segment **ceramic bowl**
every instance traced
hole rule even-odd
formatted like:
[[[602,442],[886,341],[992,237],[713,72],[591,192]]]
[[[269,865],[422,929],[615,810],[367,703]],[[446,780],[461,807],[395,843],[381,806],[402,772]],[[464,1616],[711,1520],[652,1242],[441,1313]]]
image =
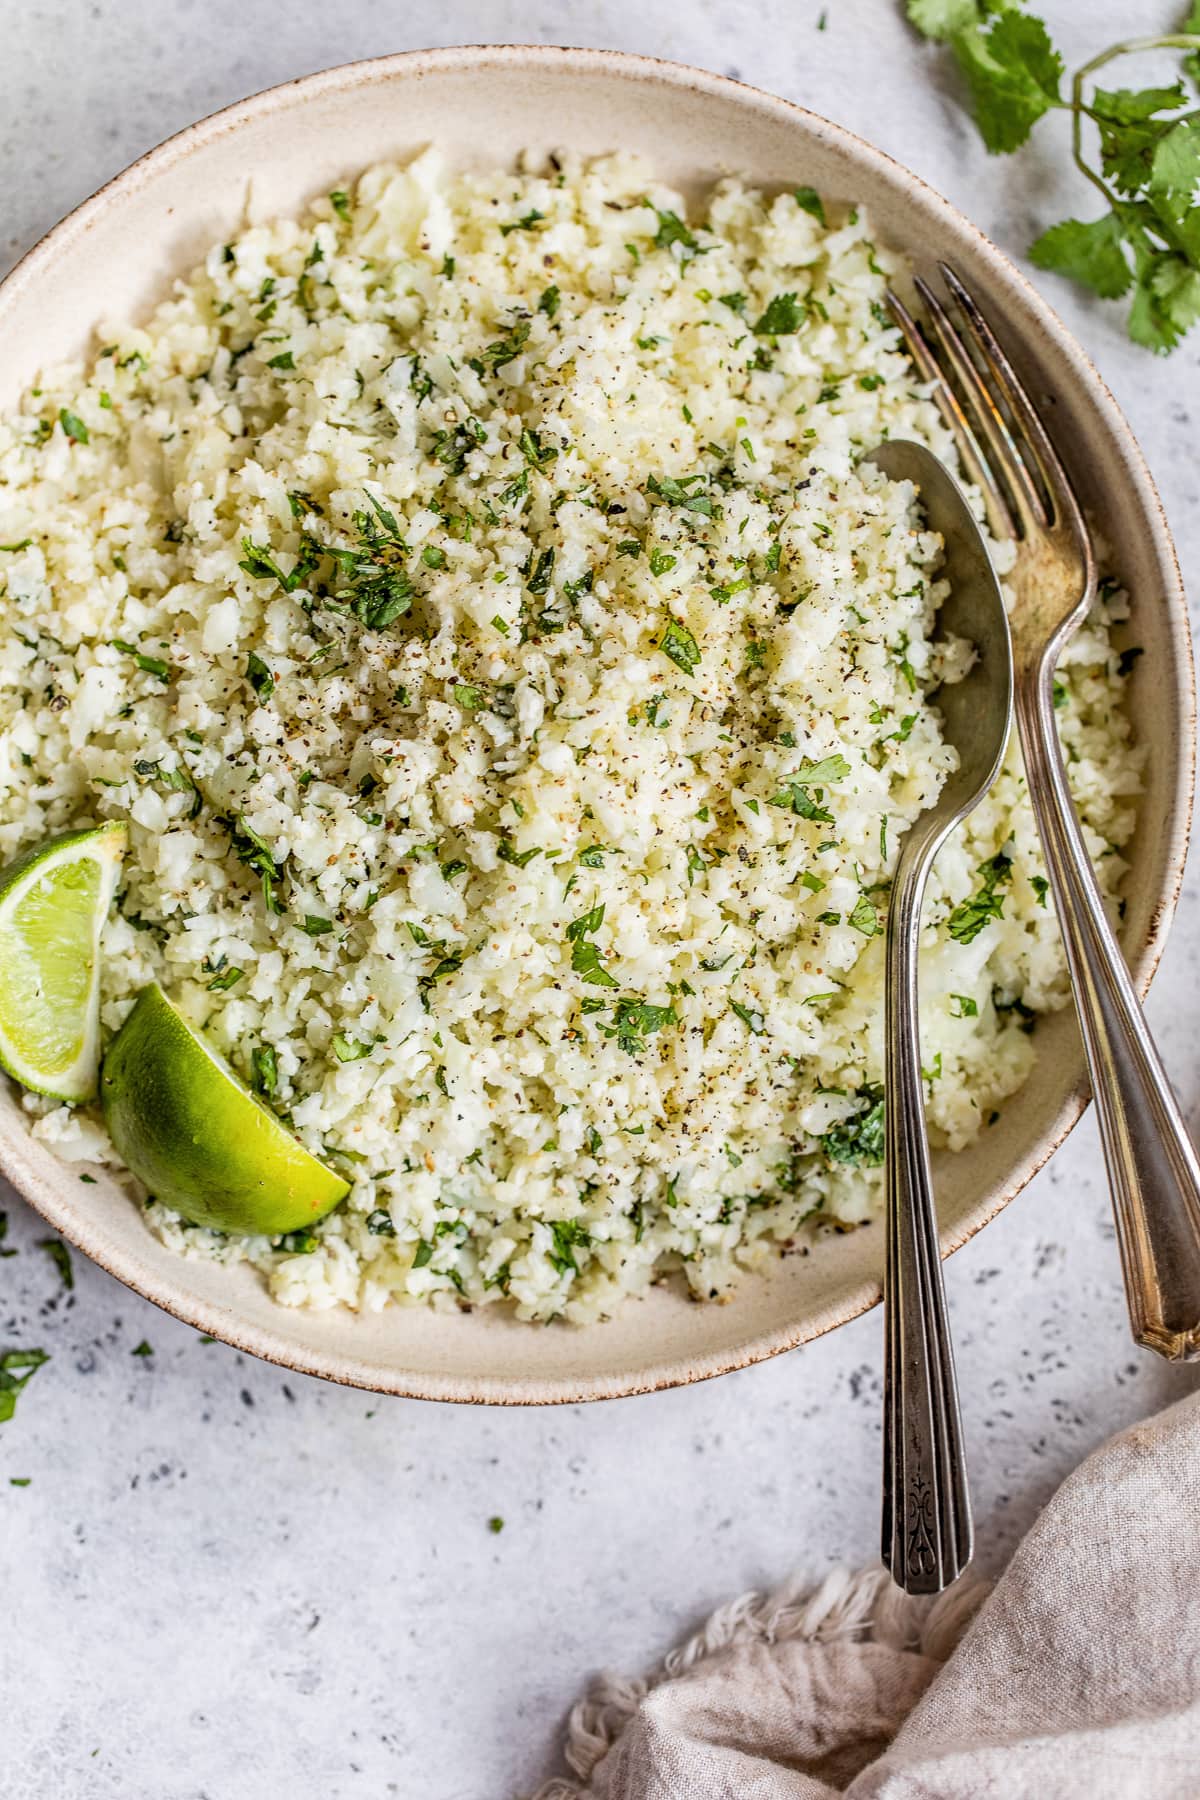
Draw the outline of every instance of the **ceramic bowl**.
[[[731,170],[765,186],[802,183],[869,208],[881,236],[923,266],[950,259],[1005,326],[1019,366],[1051,407],[1055,432],[1111,539],[1113,561],[1134,595],[1136,640],[1145,648],[1130,687],[1138,734],[1150,753],[1128,884],[1123,942],[1139,988],[1145,990],[1160,953],[1184,865],[1193,765],[1192,671],[1184,602],[1172,544],[1150,475],[1114,400],[1062,324],[990,242],[937,194],[867,143],[788,103],[708,73],[622,54],[526,46],[421,51],[332,70],[266,92],[199,123],[152,151],[57,226],[0,287],[0,406],[11,405],[44,365],[88,351],[100,321],[143,317],[172,281],[244,222],[292,212],[377,159],[403,157],[434,140],[461,165],[503,163],[521,150],[634,148],[693,195]],[[335,1380],[408,1396],[503,1403],[560,1402],[618,1396],[710,1377],[793,1347],[851,1319],[879,1300],[883,1237],[877,1227],[830,1239],[743,1283],[729,1305],[695,1305],[665,1285],[603,1326],[532,1328],[489,1309],[453,1316],[402,1306],[371,1316],[281,1308],[251,1270],[180,1259],[161,1246],[114,1182],[84,1185],[31,1138],[14,1092],[0,1093],[0,1166],[57,1231],[130,1287],[203,1331],[264,1358]],[[990,1132],[936,1169],[943,1252],[959,1247],[1020,1190],[1064,1138],[1084,1106],[1083,1062],[1073,1016],[1067,1011],[1039,1025],[1037,1071]]]

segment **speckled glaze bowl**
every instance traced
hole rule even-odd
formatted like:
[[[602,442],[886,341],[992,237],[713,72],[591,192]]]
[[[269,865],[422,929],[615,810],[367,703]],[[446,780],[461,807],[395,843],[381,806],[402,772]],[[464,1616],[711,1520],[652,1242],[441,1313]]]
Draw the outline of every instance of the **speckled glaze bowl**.
[[[0,405],[11,405],[44,365],[87,351],[100,321],[143,316],[177,276],[246,221],[291,212],[377,159],[404,156],[433,140],[462,165],[502,163],[524,148],[635,149],[692,194],[731,170],[764,185],[803,183],[870,208],[880,235],[922,266],[941,256],[954,263],[1000,321],[1022,372],[1051,407],[1054,427],[1135,599],[1135,636],[1144,649],[1130,688],[1138,735],[1151,751],[1128,885],[1124,945],[1140,990],[1149,985],[1176,899],[1185,856],[1194,760],[1193,678],[1185,606],[1170,535],[1147,467],[1112,397],[1062,324],[995,247],[936,193],[862,140],[784,101],[705,72],[622,54],[536,47],[479,47],[411,53],[332,70],[263,93],[193,126],[144,157],[58,225],[0,286]],[[834,1238],[744,1281],[729,1305],[695,1305],[667,1286],[628,1304],[613,1322],[583,1330],[524,1326],[492,1310],[451,1316],[400,1306],[372,1316],[291,1311],[274,1304],[253,1271],[181,1259],[161,1245],[114,1182],[85,1185],[31,1138],[14,1091],[0,1092],[0,1167],[57,1231],[131,1288],[205,1332],[297,1370],[404,1396],[497,1403],[569,1402],[630,1394],[717,1375],[794,1347],[856,1316],[880,1299],[883,1231],[872,1228]],[[990,1132],[936,1168],[943,1253],[959,1247],[1028,1182],[1076,1123],[1086,1095],[1075,1019],[1067,1011],[1039,1026],[1037,1071]]]

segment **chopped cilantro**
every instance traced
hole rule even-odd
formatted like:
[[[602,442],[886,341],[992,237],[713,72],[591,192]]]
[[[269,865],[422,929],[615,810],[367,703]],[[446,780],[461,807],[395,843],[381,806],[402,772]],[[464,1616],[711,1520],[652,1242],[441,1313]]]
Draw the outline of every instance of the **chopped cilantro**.
[[[850,772],[850,765],[842,755],[836,753],[817,762],[804,757],[794,774],[786,778],[783,786],[771,799],[770,804],[790,810],[797,815],[814,822],[833,824],[833,816],[818,803],[823,797],[823,787],[844,779]],[[812,792],[816,788],[816,799]]]
[[[482,354],[482,361],[484,365],[494,371],[514,361],[521,353],[530,335],[531,325],[529,320],[523,320],[513,327],[505,337],[487,346]]]
[[[949,918],[948,927],[950,936],[958,942],[971,943],[991,920],[1003,918],[1003,896],[998,890],[1008,884],[1011,878],[1012,860],[1002,851],[981,865],[978,872],[980,885],[976,893],[954,909]]]
[[[884,1161],[884,1103],[882,1089],[875,1084],[863,1084],[855,1097],[860,1104],[857,1113],[833,1127],[820,1139],[825,1155],[830,1161],[860,1167],[879,1167]]]
[[[207,985],[207,991],[214,992],[229,991],[243,976],[244,972],[240,967],[232,966],[216,972]]]
[[[273,1047],[265,1045],[256,1047],[251,1054],[251,1068],[252,1086],[255,1092],[265,1098],[274,1097],[278,1091],[278,1069],[277,1054]]]
[[[793,334],[799,330],[804,316],[803,311],[798,304],[796,292],[784,292],[774,296],[763,313],[753,327],[754,334],[758,336],[777,336]]]
[[[68,1291],[74,1288],[74,1275],[69,1252],[67,1245],[57,1238],[38,1239],[38,1247],[46,1251],[57,1271],[63,1286]]]
[[[34,1373],[50,1359],[48,1353],[39,1348],[26,1350],[11,1350],[0,1354],[0,1424],[13,1418],[18,1397],[31,1379]],[[24,1374],[17,1375],[16,1370],[25,1370]]]
[[[590,1235],[581,1219],[548,1221],[552,1239],[552,1247],[548,1253],[549,1260],[560,1273],[578,1274],[579,1270],[575,1255],[576,1250],[587,1247],[591,1243]]]
[[[541,847],[537,846],[524,851],[518,852],[508,839],[502,839],[497,847],[497,854],[500,860],[519,868],[524,868],[535,858],[542,853]]]
[[[605,905],[601,903],[567,925],[566,938],[572,945],[572,970],[581,975],[586,982],[602,987],[615,987],[619,985],[604,964],[598,946],[588,940],[603,924]]]
[[[810,186],[800,186],[793,191],[793,197],[800,208],[815,217],[823,227],[827,224],[826,216],[821,198],[816,190]]]
[[[536,209],[532,209],[516,220],[500,225],[500,231],[502,236],[506,237],[517,231],[529,230],[545,220],[546,215]]]
[[[701,254],[701,247],[693,232],[673,211],[655,209],[659,223],[654,240],[656,247],[667,250],[677,243],[683,252],[693,255]]]
[[[848,916],[847,923],[868,938],[876,935],[881,929],[876,909],[866,895],[862,895]]]
[[[534,468],[541,468],[556,458],[559,453],[557,446],[551,445],[542,446],[538,433],[527,427],[520,435],[519,446],[528,464]]]
[[[650,475],[647,484],[648,492],[677,507],[696,514],[711,517],[715,514],[713,503],[707,494],[695,491],[706,479],[703,472],[695,475],[679,478]]]
[[[679,620],[672,618],[668,622],[657,647],[688,676],[692,676],[702,660],[699,646],[692,632]]]
[[[171,673],[169,664],[163,660],[140,652],[135,644],[120,639],[110,639],[109,644],[123,653],[132,656],[137,667],[144,672],[152,674],[165,682],[170,680]]]
[[[763,1013],[758,1008],[748,1007],[732,999],[729,1003],[731,1009],[747,1026],[751,1033],[759,1036],[765,1032],[765,1021]]]
[[[655,1034],[666,1026],[679,1023],[673,1007],[629,999],[622,999],[615,1004],[613,1026],[601,1025],[600,1029],[609,1038],[615,1037],[620,1047],[630,1054],[640,1054],[646,1049],[645,1038]]]
[[[274,693],[275,683],[273,675],[268,665],[257,653],[251,651],[248,656],[246,677],[261,700],[266,701]]]

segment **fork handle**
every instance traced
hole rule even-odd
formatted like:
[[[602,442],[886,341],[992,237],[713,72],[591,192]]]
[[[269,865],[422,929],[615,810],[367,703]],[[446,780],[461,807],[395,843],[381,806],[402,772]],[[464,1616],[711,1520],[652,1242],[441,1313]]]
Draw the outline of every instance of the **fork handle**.
[[[882,1558],[898,1585],[909,1593],[938,1593],[961,1573],[972,1555],[972,1521],[955,1374],[942,1277],[922,1089],[918,1027],[917,956],[923,894],[931,852],[906,840],[897,870],[887,926],[885,1008],[885,1200],[886,1236]]]
[[[1053,655],[1048,653],[1038,665],[1018,674],[1014,705],[1031,798],[1058,915],[1095,1099],[1114,1210],[1133,1339],[1172,1361],[1200,1358],[1200,1166],[1105,910],[1071,799],[1053,712]]]

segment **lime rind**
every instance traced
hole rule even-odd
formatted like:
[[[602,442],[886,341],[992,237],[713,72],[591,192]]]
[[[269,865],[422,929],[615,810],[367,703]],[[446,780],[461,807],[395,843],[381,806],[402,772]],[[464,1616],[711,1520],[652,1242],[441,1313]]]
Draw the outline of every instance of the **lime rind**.
[[[101,1098],[107,1129],[120,1156],[156,1199],[179,1213],[189,1223],[241,1235],[280,1235],[309,1226],[329,1212],[349,1192],[349,1183],[324,1166],[254,1097],[212,1045],[182,1017],[156,984],[143,989],[106,1055],[101,1073]]]
[[[125,822],[118,821],[66,833],[31,848],[0,872],[0,1066],[25,1088],[71,1104],[93,1099],[97,1091],[100,1039],[100,939],[113,897],[129,833]]]

